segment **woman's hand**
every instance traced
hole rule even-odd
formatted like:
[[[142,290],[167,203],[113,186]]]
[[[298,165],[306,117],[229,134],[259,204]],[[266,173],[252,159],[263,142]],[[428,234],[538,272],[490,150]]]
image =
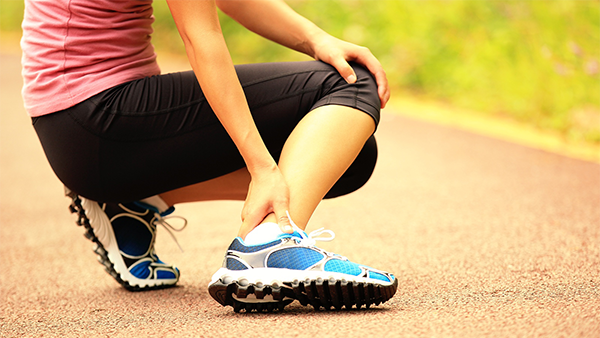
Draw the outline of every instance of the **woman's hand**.
[[[291,225],[286,213],[289,207],[289,189],[285,180],[278,167],[274,167],[257,171],[252,177],[247,196],[242,211],[242,225],[238,235],[243,238],[255,227],[263,221],[269,214],[274,214],[275,221],[278,223],[282,231],[292,233]]]
[[[378,86],[378,93],[381,103],[381,108],[384,108],[390,97],[390,91],[386,75],[381,64],[368,48],[359,46],[336,38],[330,35],[322,35],[313,45],[314,58],[327,63],[335,67],[343,78],[349,83],[354,83],[357,79],[354,71],[347,61],[354,61],[366,67],[375,77],[376,82]]]
[[[313,23],[297,13],[283,1],[239,1],[217,0],[218,5],[221,10],[250,30],[268,39],[287,47],[306,54],[331,65],[336,68],[349,83],[356,81],[356,76],[347,61],[354,61],[366,67],[375,77],[378,87],[378,93],[381,103],[381,109],[385,106],[390,96],[390,91],[386,75],[380,63],[367,48],[343,41],[333,37],[322,30]]]
[[[252,182],[242,215],[243,223],[240,233],[244,236],[272,212],[277,217],[276,221],[285,232],[285,225],[291,226],[286,214],[288,208],[289,190],[277,165],[270,154],[259,133],[253,119],[220,28],[215,1],[177,0],[168,0],[168,4],[185,46],[188,57],[206,99],[238,149],[252,177]]]

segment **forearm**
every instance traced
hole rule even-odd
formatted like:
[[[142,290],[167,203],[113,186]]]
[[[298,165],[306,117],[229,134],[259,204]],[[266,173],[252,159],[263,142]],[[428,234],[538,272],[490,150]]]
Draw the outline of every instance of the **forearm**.
[[[264,169],[272,169],[277,165],[269,153],[260,136],[249,110],[244,93],[240,84],[216,18],[216,9],[206,5],[206,3],[193,1],[189,3],[192,8],[184,7],[180,1],[170,2],[171,9],[175,16],[177,25],[185,45],[188,58],[206,98],[211,107],[237,147],[245,161],[249,171],[253,174]],[[191,10],[206,16],[204,20],[199,20],[180,13]],[[211,15],[206,12],[211,10],[215,12]]]
[[[234,1],[228,0],[218,0],[217,5],[223,12],[250,30],[268,39],[287,47],[306,54],[312,57],[315,57],[315,46],[321,38],[327,35],[326,33],[310,21],[297,13],[284,2],[280,0],[238,0]]]
[[[275,164],[270,156],[258,132],[249,110],[244,93],[234,70],[233,64],[223,41],[219,41],[218,37],[211,43],[212,38],[205,37],[203,43],[213,47],[198,54],[192,51],[198,50],[194,47],[188,48],[190,55],[190,61],[206,98],[211,107],[238,148],[246,163],[251,173],[256,169]],[[201,65],[212,65],[207,67]]]

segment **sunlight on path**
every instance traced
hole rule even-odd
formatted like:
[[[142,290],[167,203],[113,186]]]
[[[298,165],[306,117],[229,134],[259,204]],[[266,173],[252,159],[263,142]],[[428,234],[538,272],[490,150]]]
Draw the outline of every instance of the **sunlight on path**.
[[[401,115],[438,124],[449,126],[487,136],[575,158],[600,163],[600,145],[583,142],[566,141],[559,133],[549,131],[542,131],[534,127],[505,118],[489,116],[475,112],[457,108],[437,102],[420,100],[404,96],[397,95],[390,102],[385,112]]]

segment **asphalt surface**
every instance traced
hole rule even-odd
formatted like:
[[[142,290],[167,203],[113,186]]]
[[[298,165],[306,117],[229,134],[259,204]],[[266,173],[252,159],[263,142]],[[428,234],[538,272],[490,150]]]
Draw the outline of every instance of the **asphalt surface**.
[[[217,336],[258,337],[268,336],[357,337],[405,336],[424,337],[541,336],[564,337],[600,337],[600,165],[569,158],[441,126],[405,118],[386,110],[377,134],[380,147],[380,160],[371,181],[355,194],[324,202],[318,209],[308,230],[325,227],[335,231],[337,240],[320,246],[356,261],[393,272],[401,282],[396,296],[384,304],[371,310],[318,311],[293,303],[281,314],[237,314],[213,301],[206,288],[238,226],[241,202],[212,202],[181,205],[176,213],[187,218],[190,226],[177,237],[185,250],[182,254],[167,235],[159,230],[158,252],[163,260],[177,265],[183,272],[178,288],[135,294],[122,289],[97,264],[89,242],[67,209],[69,202],[63,195],[63,187],[50,170],[21,102],[19,55],[0,55],[0,337],[161,336]]]

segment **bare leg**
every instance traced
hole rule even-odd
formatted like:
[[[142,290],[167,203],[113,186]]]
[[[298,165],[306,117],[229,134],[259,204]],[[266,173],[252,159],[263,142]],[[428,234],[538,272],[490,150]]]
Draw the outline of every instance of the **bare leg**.
[[[290,191],[290,214],[293,220],[300,228],[304,229],[317,206],[325,195],[352,163],[364,145],[366,141],[374,132],[375,126],[373,119],[363,112],[347,107],[330,105],[318,108],[311,112],[301,120],[288,139],[283,149],[279,163],[279,167],[287,181]],[[277,222],[272,213],[264,221]]]
[[[247,168],[243,168],[234,172],[203,182],[173,190],[159,195],[169,206],[179,203],[216,200],[238,200],[242,201],[246,198],[251,178]]]
[[[279,167],[287,181],[290,191],[290,214],[293,220],[300,228],[304,229],[317,206],[324,196],[352,163],[375,128],[374,120],[363,112],[349,107],[330,105],[320,107],[307,114],[296,127],[286,142],[279,161]],[[186,202],[225,199],[243,200],[246,196],[250,179],[248,171],[243,169],[233,173],[211,180],[161,194],[162,198],[170,205]],[[263,222],[277,222],[273,214],[269,214]],[[240,229],[239,235],[244,237],[250,229]]]

